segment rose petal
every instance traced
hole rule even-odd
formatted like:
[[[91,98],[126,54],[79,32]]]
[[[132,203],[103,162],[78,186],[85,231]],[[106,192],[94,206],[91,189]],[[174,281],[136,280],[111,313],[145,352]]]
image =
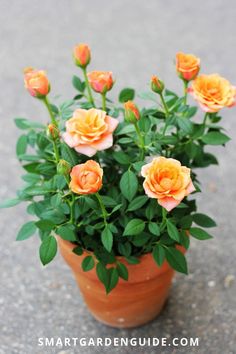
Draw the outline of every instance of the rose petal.
[[[110,148],[113,144],[113,138],[112,134],[109,134],[105,136],[99,141],[91,144],[91,147],[95,149],[100,151]]]
[[[76,151],[89,157],[90,157],[96,154],[97,150],[94,148],[90,146],[86,145],[80,145],[76,147],[75,148]]]
[[[166,198],[158,199],[159,206],[160,205],[166,209],[168,211],[170,211],[178,205],[179,205],[181,201],[175,200],[174,198],[170,197],[164,197]]]
[[[109,116],[106,116],[105,121],[108,125],[108,132],[111,133],[114,131],[119,123],[119,121],[118,120],[113,118]]]
[[[68,146],[72,148],[76,147],[79,143],[79,140],[77,136],[74,136],[69,133],[66,132],[62,134],[62,137],[65,142]]]

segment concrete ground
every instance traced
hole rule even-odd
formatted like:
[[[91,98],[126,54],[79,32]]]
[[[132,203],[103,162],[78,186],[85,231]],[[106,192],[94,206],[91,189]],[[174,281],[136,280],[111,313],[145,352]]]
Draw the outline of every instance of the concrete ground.
[[[23,206],[1,211],[0,273],[1,277],[0,310],[0,325],[1,331],[0,354],[83,353],[201,353],[223,354],[236,353],[236,336],[235,255],[236,247],[235,232],[236,226],[235,207],[236,189],[235,185],[236,163],[236,132],[235,109],[225,110],[223,124],[232,138],[227,147],[214,149],[218,154],[220,167],[212,167],[200,172],[203,193],[199,198],[199,209],[206,212],[218,221],[218,227],[214,231],[215,239],[207,242],[193,242],[188,257],[190,276],[178,275],[173,285],[168,303],[161,316],[146,326],[131,330],[119,330],[108,328],[96,322],[87,311],[70,271],[59,256],[46,269],[41,266],[38,257],[38,241],[36,237],[21,243],[15,242],[15,237],[20,225],[28,220]],[[236,84],[235,45],[235,28],[236,8],[234,0],[163,1],[153,0],[146,1],[136,0],[91,1],[73,0],[10,1],[0,0],[0,33],[1,37],[0,66],[1,88],[0,93],[1,137],[0,141],[1,161],[0,198],[14,197],[14,192],[21,184],[20,176],[22,171],[14,155],[16,139],[19,133],[13,123],[13,117],[26,117],[46,122],[47,118],[43,107],[26,93],[23,86],[22,69],[27,66],[46,69],[52,84],[52,95],[59,93],[66,99],[71,97],[74,91],[71,85],[71,78],[77,71],[71,60],[71,49],[76,42],[86,42],[91,45],[93,58],[91,69],[113,70],[116,80],[113,96],[124,86],[132,86],[140,90],[146,89],[150,76],[155,73],[163,79],[169,88],[181,90],[181,83],[176,79],[173,61],[175,53],[180,50],[194,53],[202,59],[202,73],[218,72]],[[47,348],[38,346],[38,337],[89,337],[99,337],[199,337],[199,347],[163,348],[95,348],[91,347],[73,348]]]

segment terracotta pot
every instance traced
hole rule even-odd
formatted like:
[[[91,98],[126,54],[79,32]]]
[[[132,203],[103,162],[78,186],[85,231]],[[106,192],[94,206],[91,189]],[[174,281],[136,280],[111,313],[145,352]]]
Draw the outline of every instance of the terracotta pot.
[[[75,245],[58,237],[58,241],[61,253],[67,264],[71,267],[85,301],[92,315],[98,320],[109,326],[124,328],[140,326],[154,319],[160,313],[167,298],[174,272],[165,260],[161,267],[157,266],[150,253],[140,257],[140,263],[135,265],[131,265],[126,262],[123,257],[117,257],[127,266],[129,273],[129,280],[125,281],[119,278],[119,282],[116,287],[107,295],[103,286],[97,277],[95,268],[88,272],[84,272],[81,267],[82,260],[89,254],[85,251],[81,257],[72,252]]]

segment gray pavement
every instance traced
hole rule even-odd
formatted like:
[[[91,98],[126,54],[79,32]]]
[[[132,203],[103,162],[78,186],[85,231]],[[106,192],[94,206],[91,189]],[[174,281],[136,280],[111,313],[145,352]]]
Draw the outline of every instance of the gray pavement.
[[[172,288],[168,304],[159,318],[144,327],[131,330],[118,330],[109,328],[96,322],[87,311],[70,271],[60,257],[46,268],[41,267],[38,257],[38,241],[36,237],[25,242],[15,243],[15,237],[19,226],[27,220],[23,205],[15,208],[1,211],[0,273],[1,277],[0,308],[0,353],[8,354],[75,353],[204,353],[220,354],[236,353],[236,320],[235,263],[236,242],[235,238],[236,220],[235,214],[236,132],[235,110],[225,110],[223,124],[233,139],[225,149],[221,148],[213,149],[218,152],[220,167],[212,167],[200,172],[203,193],[199,198],[199,209],[208,213],[218,221],[218,227],[214,232],[215,239],[208,242],[193,242],[188,257],[190,276],[177,275]],[[196,53],[202,60],[202,72],[218,72],[236,84],[235,45],[235,28],[236,8],[234,0],[163,1],[119,0],[108,1],[54,0],[48,1],[0,0],[0,34],[1,38],[0,65],[1,88],[0,93],[1,150],[0,198],[13,197],[15,191],[21,184],[20,176],[22,171],[14,155],[16,139],[19,133],[13,123],[13,117],[26,117],[46,122],[47,118],[43,107],[26,93],[23,87],[22,70],[26,65],[47,69],[52,85],[52,95],[59,93],[66,99],[71,97],[74,91],[71,85],[71,77],[77,70],[72,64],[71,49],[76,42],[88,42],[92,48],[93,59],[91,69],[112,70],[117,79],[113,96],[124,86],[132,86],[140,90],[145,88],[151,75],[155,73],[161,77],[170,88],[181,90],[181,83],[176,79],[173,64],[174,54],[179,50]],[[199,337],[199,348],[108,348],[43,348],[38,346],[38,337],[118,337],[122,336],[139,337]]]

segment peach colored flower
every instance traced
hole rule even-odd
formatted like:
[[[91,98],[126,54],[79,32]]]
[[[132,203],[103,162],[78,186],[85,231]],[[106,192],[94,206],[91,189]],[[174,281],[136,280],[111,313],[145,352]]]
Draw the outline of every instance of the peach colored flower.
[[[192,86],[188,90],[192,95],[198,102],[201,108],[206,112],[217,112],[221,109],[225,107],[233,107],[236,103],[236,88],[231,85],[229,81],[217,74],[213,74],[209,75],[200,75],[193,81]]]
[[[95,193],[99,191],[102,185],[103,170],[97,162],[92,160],[89,160],[85,162],[87,163],[77,165],[73,167],[71,172],[70,174],[71,180],[69,186],[72,191],[77,194],[83,194],[83,195]]]
[[[95,92],[102,93],[104,94],[105,93],[111,89],[114,83],[112,76],[112,72],[100,71],[93,71],[87,74],[90,85]]]
[[[63,135],[64,140],[70,147],[74,148],[77,152],[81,153],[90,157],[94,155],[97,151],[101,151],[110,148],[113,144],[113,137],[112,133],[116,128],[118,124],[117,120],[107,115],[105,111],[93,108],[88,110],[82,109],[78,109],[73,113],[73,117],[66,122],[66,131]]]
[[[81,44],[75,46],[73,51],[73,55],[75,62],[76,65],[80,67],[84,68],[89,64],[91,57],[91,52],[89,46],[86,44],[81,43]]]
[[[146,194],[151,198],[156,198],[159,204],[163,207],[168,211],[169,211],[176,207],[182,200],[186,196],[195,190],[195,188],[192,182],[190,175],[190,169],[184,166],[181,166],[181,163],[177,160],[170,158],[161,157],[157,157],[152,160],[152,162],[147,164],[142,167],[141,174],[145,179],[143,186]]]
[[[40,70],[36,70],[30,67],[31,68],[26,68],[24,71],[24,80],[25,86],[29,93],[33,96],[39,98],[45,97],[48,94],[50,90],[50,85],[47,77],[45,71]]]
[[[198,73],[200,69],[200,59],[195,56],[191,54],[185,54],[181,52],[180,52],[176,54],[176,68],[177,72],[180,77],[181,78],[187,81],[193,80],[198,74]]]
[[[140,119],[140,113],[138,108],[132,101],[128,101],[124,103],[125,113],[126,119],[131,122],[134,122]]]

